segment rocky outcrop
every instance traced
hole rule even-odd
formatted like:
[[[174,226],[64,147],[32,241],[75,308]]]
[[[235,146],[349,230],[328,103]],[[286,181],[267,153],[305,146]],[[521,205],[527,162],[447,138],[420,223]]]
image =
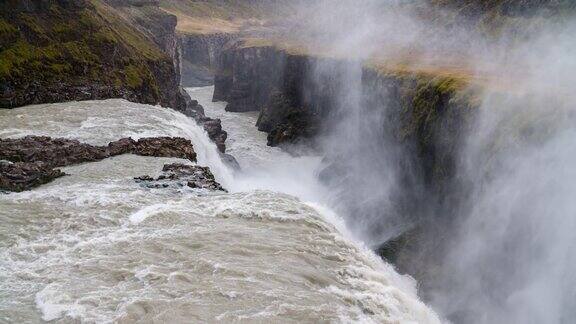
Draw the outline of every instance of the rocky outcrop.
[[[224,154],[226,150],[225,142],[228,136],[227,132],[223,130],[220,119],[216,119],[210,118],[205,116],[204,112],[204,108],[199,104],[197,100],[193,100],[189,99],[187,104],[187,108],[182,112],[186,115],[194,119],[207,133],[210,139],[216,144],[218,149],[220,153]]]
[[[143,138],[136,141],[130,138],[124,138],[110,143],[106,146],[98,146],[82,143],[76,140],[38,136],[29,136],[18,139],[0,139],[0,161],[2,161],[0,173],[0,190],[17,191],[28,190],[34,187],[48,182],[65,174],[58,170],[53,170],[56,168],[80,163],[97,161],[114,156],[128,153],[145,156],[181,158],[196,162],[196,154],[190,141],[182,138],[172,137],[165,137]]]
[[[58,167],[87,162],[98,161],[112,156],[130,153],[145,156],[167,157],[180,158],[196,161],[196,154],[190,141],[183,138],[173,137],[165,137],[143,138],[136,141],[130,138],[124,138],[110,143],[106,146],[95,146],[70,139],[54,138],[43,136],[27,136],[19,139],[0,139],[0,160],[5,160],[13,162],[41,162],[53,167]]]
[[[235,112],[254,111],[261,111],[257,124],[259,130],[269,133],[268,143],[274,146],[286,143],[293,143],[312,138],[318,133],[320,124],[323,114],[328,112],[331,98],[330,94],[319,87],[317,83],[312,81],[310,71],[317,62],[318,58],[290,54],[272,47],[246,47],[242,40],[229,45],[223,52],[219,61],[215,82],[214,101],[228,101],[226,110]]]
[[[153,178],[149,176],[143,176],[135,178],[137,182],[148,188],[177,188],[188,187],[194,189],[204,189],[212,191],[226,191],[215,179],[209,168],[199,166],[175,163],[176,164],[168,164],[163,166],[163,174],[156,178]]]
[[[198,120],[207,133],[210,139],[214,142],[221,153],[224,153],[226,149],[225,142],[227,138],[227,132],[222,129],[221,120],[219,119],[214,119],[206,117],[203,117]]]
[[[29,163],[40,162],[44,163],[48,166],[55,167],[64,166],[78,163],[96,161],[101,160],[112,155],[106,147],[102,147],[85,144],[75,140],[35,136],[27,136],[27,137],[16,139],[0,139],[0,159],[15,162],[24,162]],[[111,151],[119,155],[125,149],[115,148]]]
[[[143,138],[132,142],[133,145],[128,145],[125,153],[130,153],[143,156],[165,157],[169,157],[187,159],[191,161],[196,161],[197,156],[190,141],[184,138],[170,137],[155,137],[153,138]],[[116,142],[110,142],[109,147],[115,143]],[[131,139],[127,139],[126,143]]]

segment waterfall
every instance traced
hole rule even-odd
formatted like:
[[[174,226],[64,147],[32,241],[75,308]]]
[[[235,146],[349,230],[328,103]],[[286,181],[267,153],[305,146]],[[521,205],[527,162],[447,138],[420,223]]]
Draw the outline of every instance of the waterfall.
[[[186,322],[192,320],[203,322],[259,321],[439,323],[438,317],[417,298],[415,281],[397,273],[371,251],[348,235],[338,216],[318,200],[321,195],[316,192],[314,170],[321,161],[318,157],[297,158],[266,145],[265,137],[253,127],[256,115],[228,114],[222,118],[225,128],[231,120],[238,128],[230,127],[229,148],[243,166],[243,172],[232,173],[220,159],[216,146],[210,142],[204,130],[193,121],[177,111],[119,100],[106,100],[33,106],[0,112],[0,136],[18,137],[31,134],[73,138],[93,144],[105,143],[122,137],[177,136],[192,140],[199,164],[209,166],[215,175],[232,193],[210,192],[187,188],[147,188],[134,181],[134,177],[157,174],[166,163],[190,161],[129,155],[62,168],[69,175],[28,192],[0,195],[0,301],[0,314],[8,322],[72,321],[91,322]],[[211,103],[211,88],[192,91],[205,107],[208,115],[225,114],[223,104]]]

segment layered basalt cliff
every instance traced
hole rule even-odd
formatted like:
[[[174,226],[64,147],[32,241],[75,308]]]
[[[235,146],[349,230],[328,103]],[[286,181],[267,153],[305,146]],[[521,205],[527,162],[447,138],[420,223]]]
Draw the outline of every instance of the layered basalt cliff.
[[[0,21],[0,108],[10,108],[29,104],[93,99],[120,98],[142,103],[155,104],[181,109],[185,108],[185,101],[179,89],[178,73],[168,50],[168,44],[160,44],[165,37],[152,29],[146,34],[142,32],[145,19],[149,22],[146,26],[156,26],[174,35],[175,17],[161,12],[152,2],[138,2],[139,9],[149,5],[149,12],[156,11],[157,15],[149,15],[144,19],[137,19],[140,23],[137,27],[114,7],[103,1],[56,1],[44,0],[31,2],[8,1],[1,4]]]
[[[309,79],[312,74],[308,73],[316,59],[311,57],[290,54],[272,47],[245,47],[242,41],[230,43],[223,51],[218,61],[215,79],[214,101],[228,101],[226,110],[234,112],[261,111],[257,126],[262,131],[269,133],[269,144],[274,145],[308,139],[317,134],[322,114],[329,110],[330,102],[334,97],[325,91],[328,87],[320,89],[314,81]]]
[[[350,72],[346,66],[357,63],[346,61],[293,54],[271,47],[245,47],[236,44],[223,52],[216,78],[214,100],[228,101],[226,109],[230,111],[260,111],[257,128],[268,133],[269,144],[274,146],[313,138],[323,132],[328,123],[332,123],[342,108],[342,98],[338,92],[344,89],[348,80],[345,74]],[[445,187],[442,182],[453,177],[456,152],[462,133],[466,128],[475,110],[469,94],[460,92],[464,87],[462,80],[446,77],[435,77],[418,74],[385,72],[369,67],[360,67],[361,105],[386,112],[387,134],[403,146],[411,148],[418,161],[423,182],[428,186]]]
[[[215,79],[214,101],[228,101],[226,110],[234,112],[251,111],[259,111],[260,115],[257,126],[262,131],[269,133],[270,145],[277,145],[304,137],[308,138],[318,134],[328,116],[340,102],[339,91],[346,87],[348,67],[356,62],[296,54],[270,46],[245,46],[242,41],[236,41],[224,49],[219,59]],[[387,72],[368,67],[359,67],[363,100],[376,107],[384,107],[388,110],[397,110],[397,118],[402,121],[402,126],[396,133],[403,138],[418,137],[425,152],[430,140],[431,124],[444,114],[454,114],[462,109],[447,109],[448,104],[454,105],[457,90],[463,86],[461,81],[453,78],[437,78],[420,74],[400,73]],[[459,104],[466,105],[470,104],[464,100]]]

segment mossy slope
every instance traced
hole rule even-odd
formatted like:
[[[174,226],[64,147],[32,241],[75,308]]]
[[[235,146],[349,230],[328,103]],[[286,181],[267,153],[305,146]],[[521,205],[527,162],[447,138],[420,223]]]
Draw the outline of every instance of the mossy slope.
[[[36,103],[72,100],[120,97],[134,101],[153,104],[159,103],[168,106],[173,106],[176,101],[165,87],[172,84],[177,79],[171,59],[153,42],[116,13],[115,9],[100,1],[83,2],[75,6],[67,6],[58,1],[41,1],[43,5],[33,8],[21,8],[8,2],[3,4],[0,13],[0,108],[7,108]]]

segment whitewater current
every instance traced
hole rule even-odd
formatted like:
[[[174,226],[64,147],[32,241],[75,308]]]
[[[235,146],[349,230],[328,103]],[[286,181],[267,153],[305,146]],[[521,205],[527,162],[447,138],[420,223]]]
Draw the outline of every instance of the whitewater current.
[[[173,110],[119,100],[92,101],[39,105],[0,111],[0,137],[19,137],[32,134],[79,139],[84,142],[101,145],[123,137],[178,136],[190,139],[198,155],[198,164],[210,167],[217,179],[231,193],[216,193],[193,189],[151,189],[140,186],[132,178],[143,175],[158,175],[165,163],[184,160],[123,155],[101,161],[62,168],[69,175],[28,192],[0,194],[0,322],[13,323],[53,322],[58,323],[116,323],[275,322],[310,322],[439,323],[438,317],[417,298],[415,280],[401,275],[348,234],[338,216],[322,203],[326,192],[314,175],[321,163],[320,157],[293,157],[276,148],[266,147],[266,135],[255,128],[257,115],[253,113],[225,113],[225,103],[211,103],[212,87],[189,89],[190,94],[204,106],[208,116],[220,118],[229,134],[228,151],[238,159],[243,170],[234,172],[222,162],[214,144],[210,142],[205,132],[190,119]]]

